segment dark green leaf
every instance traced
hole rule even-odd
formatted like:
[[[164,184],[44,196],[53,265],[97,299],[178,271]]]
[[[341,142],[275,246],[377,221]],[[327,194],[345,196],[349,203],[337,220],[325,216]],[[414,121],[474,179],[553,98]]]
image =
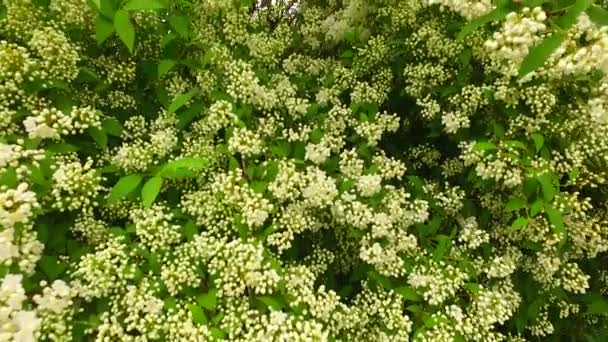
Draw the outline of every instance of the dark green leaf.
[[[107,39],[114,33],[114,26],[112,22],[100,14],[98,14],[96,20],[96,39],[98,44],[101,44]]]
[[[159,193],[162,186],[163,181],[161,177],[156,176],[148,180],[144,185],[141,192],[142,200],[143,204],[146,208],[150,207],[155,200]]]
[[[594,298],[594,299],[590,304],[587,311],[588,314],[595,315],[608,313],[608,300],[607,302],[604,298],[597,296],[600,298]]]
[[[188,220],[188,222],[184,225],[182,233],[189,241],[193,240],[193,239],[198,233],[198,229],[196,225],[193,220]]]
[[[102,130],[96,127],[88,127],[87,132],[93,139],[97,144],[106,149],[108,141],[108,138],[105,132]]]
[[[115,13],[114,18],[114,27],[118,36],[131,53],[133,53],[134,46],[135,40],[135,29],[130,19],[129,13],[124,10],[120,10]]]
[[[433,259],[436,261],[440,261],[447,253],[451,247],[452,243],[451,239],[447,236],[443,235],[438,235],[437,237],[439,241],[434,251],[433,252]]]
[[[104,131],[108,134],[113,136],[120,137],[122,133],[123,128],[119,121],[114,118],[108,118],[102,122],[102,127]]]
[[[560,17],[556,21],[557,25],[559,25],[562,29],[566,30],[572,27],[576,22],[578,17],[593,4],[593,0],[576,0],[574,4],[568,8],[566,12]]]
[[[189,17],[185,16],[174,16],[169,19],[169,22],[172,28],[183,38],[188,38],[189,34],[189,29],[190,21]]]
[[[312,142],[314,144],[318,144],[320,143],[323,136],[323,131],[317,128],[311,132],[310,137],[310,142]]]
[[[110,202],[114,202],[119,200],[127,196],[137,188],[141,182],[144,177],[140,174],[130,174],[132,175],[125,176],[119,179],[119,181],[115,184],[110,193],[109,200]]]
[[[183,106],[198,92],[195,88],[187,93],[179,95],[175,98],[171,104],[168,109],[169,113],[173,113]]]
[[[563,42],[566,36],[564,32],[557,32],[552,35],[544,39],[540,44],[529,49],[529,53],[522,62],[519,71],[519,76],[520,78],[526,75],[544,65],[544,64],[551,55]]]
[[[67,265],[58,261],[56,257],[53,256],[43,255],[39,261],[38,264],[43,272],[51,279],[56,279],[60,275],[67,269]]]

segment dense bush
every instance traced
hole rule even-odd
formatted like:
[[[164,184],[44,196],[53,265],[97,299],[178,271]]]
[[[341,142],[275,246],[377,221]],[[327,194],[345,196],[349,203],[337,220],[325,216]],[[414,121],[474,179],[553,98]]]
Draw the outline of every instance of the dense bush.
[[[237,341],[605,341],[608,335],[608,203],[608,17],[604,3],[590,0],[318,0],[287,1],[205,0],[0,0],[0,341],[202,341],[223,339]]]

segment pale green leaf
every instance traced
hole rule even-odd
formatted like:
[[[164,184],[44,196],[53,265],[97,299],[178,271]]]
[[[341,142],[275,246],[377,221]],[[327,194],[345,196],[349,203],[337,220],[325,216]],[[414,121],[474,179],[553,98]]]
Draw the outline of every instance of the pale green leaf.
[[[526,203],[524,199],[516,197],[514,197],[509,200],[505,206],[505,210],[508,211],[516,211],[522,208],[523,208]]]
[[[540,183],[543,194],[543,196],[546,202],[550,202],[558,193],[558,191],[553,184],[552,179],[553,178],[551,173],[549,172],[544,172],[544,173],[537,177],[538,182]]]
[[[601,26],[608,26],[608,11],[605,9],[597,5],[592,5],[587,11],[587,13],[589,17],[596,25]]]
[[[175,66],[176,62],[173,60],[165,59],[160,62],[158,66],[158,75],[159,79],[161,78]]]
[[[547,60],[555,50],[557,50],[564,40],[566,36],[564,32],[557,32],[546,38],[538,45],[531,48],[528,54],[522,62],[519,71],[519,76],[520,78],[526,75],[544,65]]]
[[[110,193],[109,200],[110,202],[114,202],[119,200],[127,196],[137,188],[141,182],[144,177],[140,174],[130,174],[132,175],[125,176],[119,179],[119,181],[115,184]]]
[[[115,13],[114,18],[114,27],[118,36],[132,54],[134,49],[135,37],[135,29],[130,19],[129,13],[124,10],[120,10]]]
[[[163,179],[157,176],[150,179],[146,182],[142,188],[141,194],[142,198],[143,205],[146,207],[150,207],[155,200],[159,193],[162,186]]]
[[[574,4],[567,9],[565,13],[556,20],[556,24],[560,26],[562,29],[566,30],[572,27],[576,22],[579,16],[593,4],[593,0],[576,0]]]
[[[200,306],[210,311],[214,310],[217,306],[217,290],[213,289],[209,291],[209,292],[198,297],[197,301]]]
[[[199,325],[204,325],[208,323],[208,319],[205,313],[202,308],[194,304],[191,304],[187,306],[187,307],[190,312],[191,313],[193,322]]]
[[[520,229],[528,225],[529,221],[529,219],[524,217],[519,217],[512,223],[511,227],[514,229]]]
[[[156,0],[130,0],[123,6],[123,10],[154,10],[167,8],[167,4],[166,1]]]
[[[96,127],[88,127],[87,132],[93,139],[97,144],[106,149],[108,141],[108,138],[105,132],[102,130]]]
[[[170,105],[168,109],[169,113],[174,113],[179,109],[185,105],[196,94],[197,94],[197,90],[193,89],[187,93],[178,95],[173,101]]]
[[[544,137],[540,134],[538,133],[534,133],[531,135],[534,142],[536,153],[537,153],[541,150],[544,145]]]
[[[565,229],[561,212],[557,209],[551,206],[546,206],[545,211],[547,214],[548,219],[554,232],[555,233],[559,235],[564,233]]]

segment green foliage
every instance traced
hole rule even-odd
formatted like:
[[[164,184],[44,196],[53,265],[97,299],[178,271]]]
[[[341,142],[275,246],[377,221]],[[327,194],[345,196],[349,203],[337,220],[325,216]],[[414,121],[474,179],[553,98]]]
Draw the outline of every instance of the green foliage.
[[[475,341],[482,340],[603,341],[608,334],[608,208],[608,44],[606,2],[586,0],[293,1],[109,0],[18,1],[0,1],[0,288],[0,303],[7,311],[0,320],[0,334],[5,340],[126,341],[298,340],[315,341]]]

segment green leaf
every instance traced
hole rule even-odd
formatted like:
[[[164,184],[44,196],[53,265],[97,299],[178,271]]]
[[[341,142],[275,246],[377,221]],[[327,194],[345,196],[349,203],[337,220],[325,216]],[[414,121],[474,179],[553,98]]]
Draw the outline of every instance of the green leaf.
[[[376,271],[369,271],[367,274],[369,278],[373,280],[384,288],[389,290],[394,288],[393,281],[392,283],[391,279],[381,274]]]
[[[340,58],[345,59],[352,59],[354,55],[352,50],[349,49],[349,50],[344,51],[340,56]]]
[[[116,8],[115,0],[93,0],[99,11],[102,15],[109,19],[113,18],[115,14]]]
[[[505,206],[505,210],[508,211],[516,211],[522,208],[523,208],[526,203],[525,199],[514,197],[509,200]]]
[[[129,13],[124,10],[120,10],[115,13],[114,18],[114,27],[119,37],[124,44],[128,49],[130,53],[133,53],[134,46],[135,40],[135,29],[130,19]]]
[[[495,144],[489,142],[485,142],[481,141],[479,142],[478,142],[473,146],[473,150],[478,151],[483,151],[496,150],[497,148]]]
[[[507,8],[498,6],[496,9],[485,15],[468,22],[461,30],[456,37],[457,40],[461,40],[471,33],[475,31],[481,27],[491,22],[501,20],[506,17],[510,10]]]
[[[275,145],[271,146],[270,149],[272,153],[278,156],[283,157],[288,157],[291,153],[291,146],[289,142],[281,140],[281,141],[276,142]]]
[[[545,209],[549,222],[552,226],[554,233],[560,235],[564,233],[565,229],[561,212],[557,209],[552,206],[546,206]]]
[[[6,186],[9,188],[16,188],[19,182],[16,171],[14,168],[10,167],[4,170],[4,172],[0,173],[0,186]]]
[[[213,327],[209,329],[210,335],[214,338],[220,340],[224,340],[226,337],[226,333],[222,330],[216,327]]]
[[[537,199],[530,207],[530,216],[534,217],[540,213],[544,206],[544,201],[541,199]]]
[[[121,8],[124,10],[151,10],[162,9],[167,8],[167,4],[163,1],[159,0],[130,0]]]
[[[100,45],[111,36],[114,32],[114,26],[112,22],[100,14],[98,14],[96,20],[96,39],[98,44]]]
[[[394,289],[394,291],[401,295],[406,300],[415,302],[420,301],[422,297],[411,287],[409,286],[401,286],[403,287],[398,287]]]
[[[105,132],[102,130],[96,127],[88,127],[87,132],[93,139],[97,144],[106,149],[108,141],[108,138]]]
[[[183,38],[188,38],[189,34],[190,19],[186,16],[174,16],[169,19],[169,22],[172,28]]]
[[[536,153],[537,153],[541,150],[544,145],[544,138],[541,134],[537,133],[533,133],[531,136],[534,142]]]
[[[169,71],[175,66],[176,62],[173,60],[165,59],[160,62],[158,66],[158,78],[160,79]]]
[[[538,182],[540,183],[543,194],[543,196],[546,202],[549,202],[557,195],[558,191],[553,185],[552,180],[553,178],[551,173],[549,172],[544,172],[544,173],[537,177]]]
[[[588,307],[587,313],[593,315],[603,314],[608,313],[608,302],[602,297],[597,296],[600,298],[594,298],[594,299]]]
[[[56,279],[60,275],[67,269],[67,265],[58,261],[56,257],[53,256],[43,255],[39,261],[38,264],[43,272],[51,279]]]
[[[130,174],[132,175],[125,176],[119,179],[119,181],[115,184],[110,193],[109,200],[110,203],[115,202],[127,196],[137,188],[141,182],[144,177],[140,174]]]
[[[146,182],[142,188],[141,194],[143,203],[146,208],[150,207],[155,200],[159,193],[162,186],[163,179],[157,176],[150,179]]]
[[[164,177],[169,178],[179,178],[184,177],[191,176],[191,172],[182,172],[185,171],[198,171],[203,169],[208,166],[208,161],[203,158],[183,158],[168,163],[161,168],[156,174],[156,176]]]
[[[194,89],[187,93],[178,95],[173,101],[170,105],[168,109],[169,113],[174,113],[180,108],[186,104],[197,92],[197,91],[198,90]]]
[[[437,238],[438,239],[438,243],[436,247],[433,252],[433,260],[438,261],[440,261],[447,253],[451,247],[452,245],[452,241],[448,236],[442,235],[438,235]]]
[[[213,289],[209,291],[209,292],[198,297],[197,302],[200,306],[210,311],[214,311],[217,306],[217,290]]]
[[[557,32],[552,35],[544,39],[540,44],[529,49],[529,53],[522,62],[519,71],[519,77],[521,78],[540,67],[544,65],[544,64],[554,51],[561,45],[567,35],[562,32]]]
[[[122,135],[122,130],[123,130],[122,126],[118,120],[114,118],[108,118],[102,122],[102,127],[104,131],[105,132],[110,135],[114,136],[119,137]]]
[[[587,14],[589,17],[596,25],[601,26],[608,26],[608,11],[605,9],[597,5],[594,5],[587,9]]]
[[[529,219],[525,217],[519,217],[512,223],[511,227],[514,229],[520,229],[528,225],[529,221]]]
[[[318,128],[317,128],[311,132],[310,137],[310,141],[314,144],[318,144],[320,143],[323,136],[323,131]]]
[[[532,8],[540,6],[546,1],[544,0],[524,0],[523,2],[526,7]]]
[[[284,302],[284,301],[272,296],[258,296],[260,297],[256,297],[256,300],[260,302],[265,306],[273,310],[280,310],[286,306]]]
[[[208,323],[208,319],[205,313],[202,308],[194,304],[189,304],[187,307],[188,309],[191,313],[193,322],[199,325],[204,325]]]
[[[193,240],[193,239],[198,233],[198,229],[196,225],[193,220],[188,220],[188,222],[184,225],[182,233],[188,240],[189,241]]]
[[[556,20],[556,24],[562,28],[562,29],[566,30],[572,27],[576,22],[578,17],[593,4],[593,0],[576,0],[574,4],[568,8],[566,12],[560,17]]]

